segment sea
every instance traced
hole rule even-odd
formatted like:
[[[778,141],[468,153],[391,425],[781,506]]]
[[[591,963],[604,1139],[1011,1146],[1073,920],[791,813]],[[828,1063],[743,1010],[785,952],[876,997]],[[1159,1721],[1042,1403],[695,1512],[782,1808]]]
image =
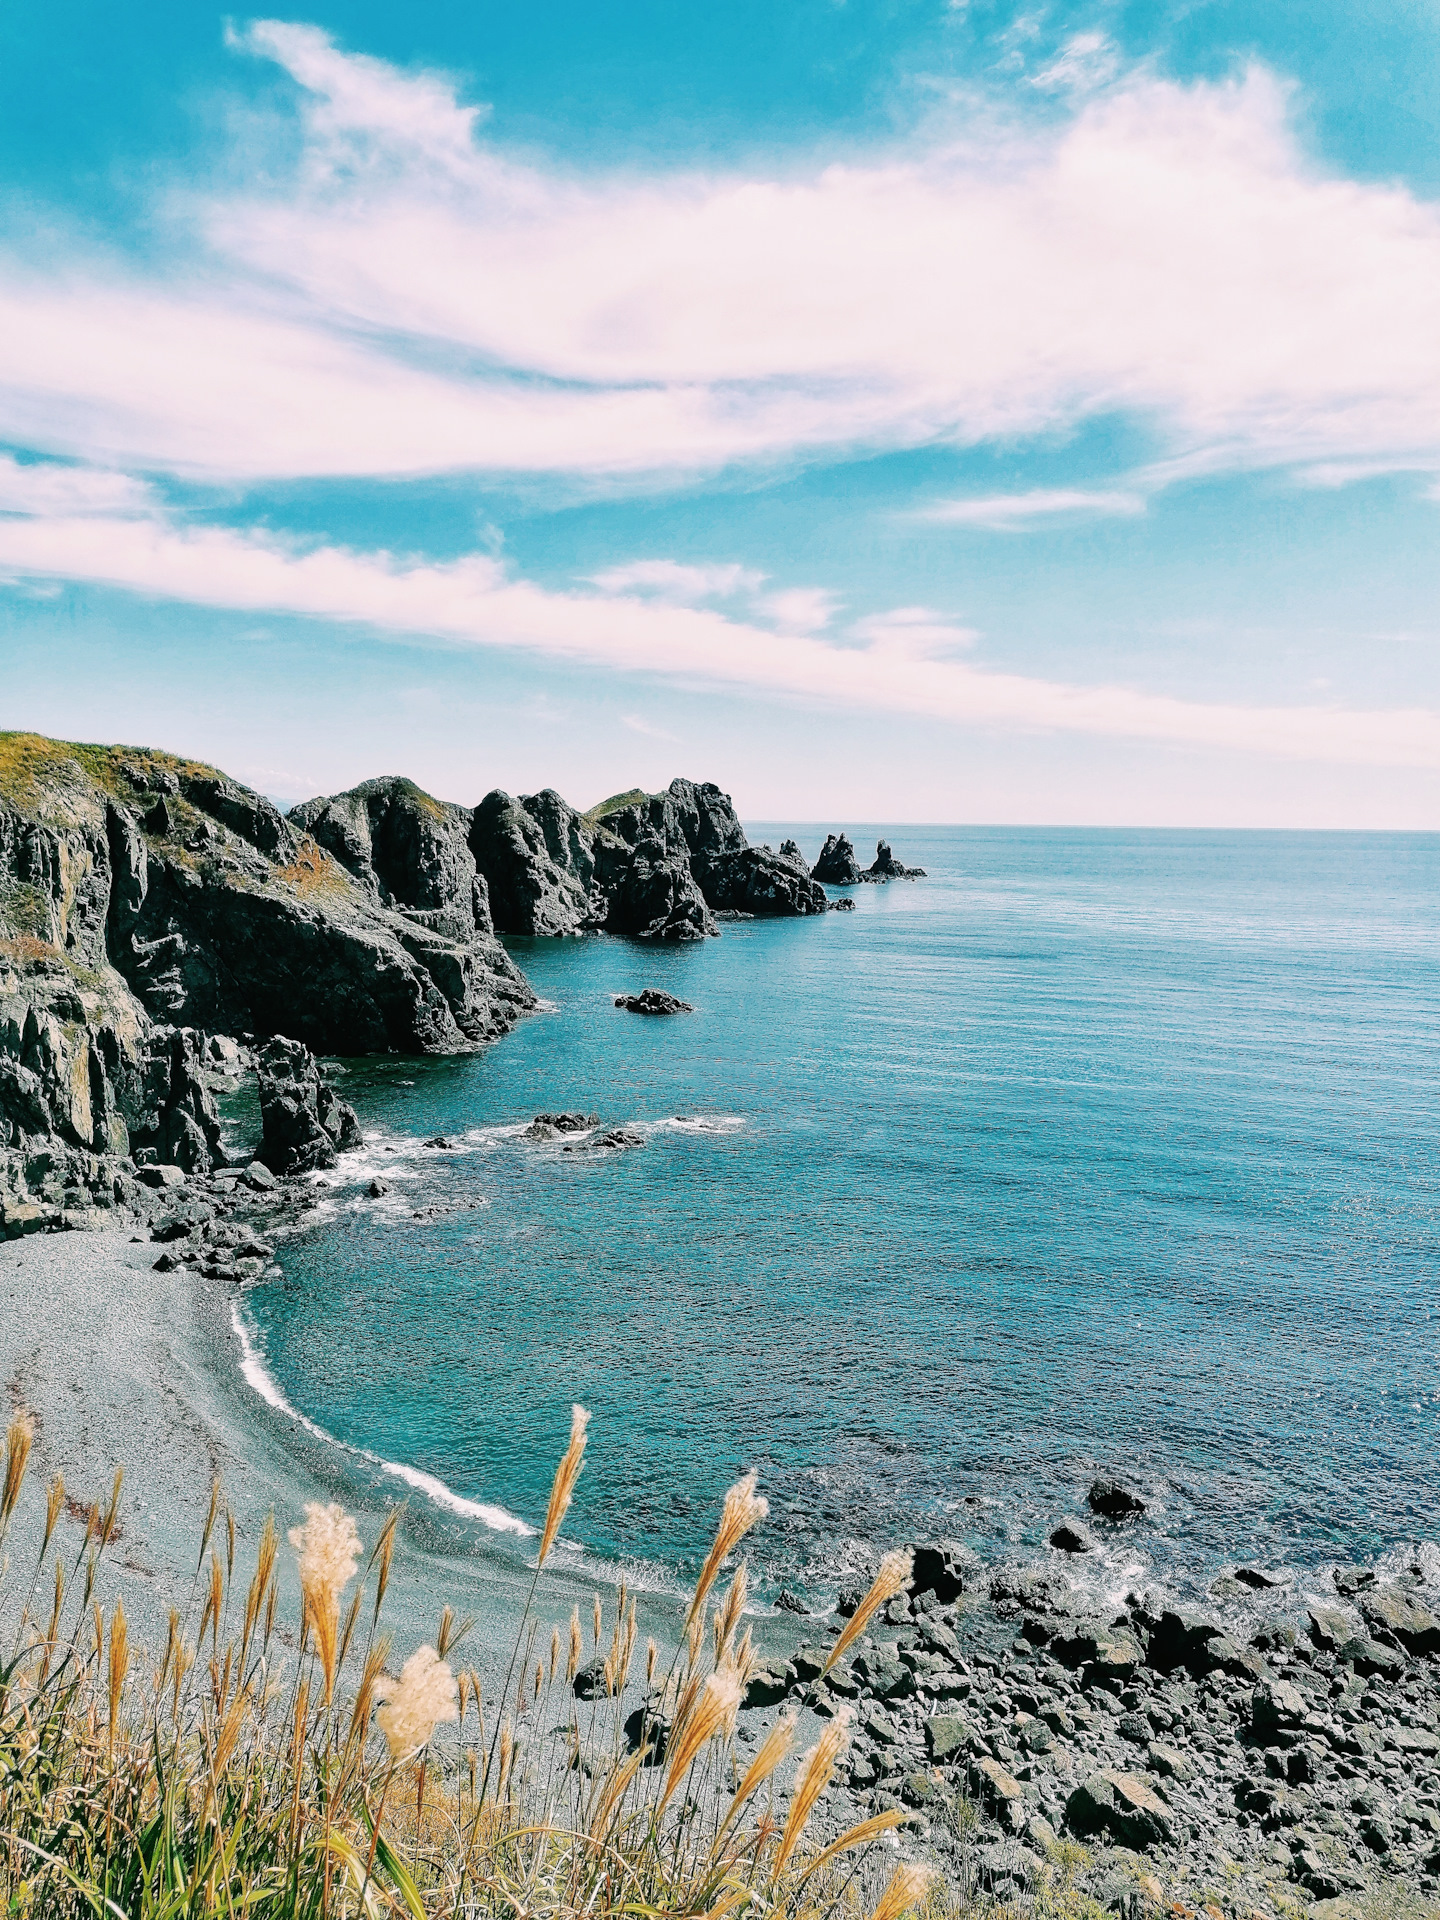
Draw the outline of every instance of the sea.
[[[750,1556],[757,1591],[822,1606],[895,1543],[952,1537],[994,1563],[1032,1560],[1100,1473],[1126,1477],[1146,1500],[1144,1519],[1104,1534],[1091,1578],[1199,1592],[1236,1561],[1310,1577],[1337,1560],[1370,1560],[1440,1531],[1440,836],[926,827],[851,829],[862,848],[884,835],[925,878],[849,889],[853,912],[725,924],[720,938],[671,950],[601,935],[506,942],[542,1000],[511,1036],[471,1056],[336,1061],[337,1086],[359,1113],[366,1143],[317,1181],[310,1223],[279,1249],[280,1272],[236,1304],[251,1383],[342,1452],[387,1466],[454,1539],[525,1557],[577,1401],[592,1413],[587,1464],[564,1532],[570,1557],[663,1592],[697,1565],[727,1483],[753,1468],[771,1509]],[[621,1152],[526,1136],[536,1113],[578,1109],[643,1141]],[[614,997],[649,985],[682,997],[694,1012],[649,1019],[616,1009]],[[819,851],[814,826],[754,822],[750,838]]]

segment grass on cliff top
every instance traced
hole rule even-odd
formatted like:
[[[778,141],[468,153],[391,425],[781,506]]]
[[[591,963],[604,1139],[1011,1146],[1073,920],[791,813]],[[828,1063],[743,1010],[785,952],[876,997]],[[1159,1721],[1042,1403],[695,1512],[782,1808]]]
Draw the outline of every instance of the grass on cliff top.
[[[178,777],[226,777],[210,766],[153,749],[59,741],[30,732],[0,732],[0,794],[19,810],[42,823],[69,824],[74,801],[97,789],[120,800],[135,801],[135,790],[121,769],[127,762],[174,773]]]
[[[593,826],[609,815],[656,797],[641,789],[633,789],[612,796],[585,812],[581,817],[586,824]]]
[[[0,1491],[0,1556],[21,1622],[0,1669],[0,1893],[9,1915],[155,1920],[212,1914],[268,1920],[451,1920],[743,1915],[747,1907],[800,1920],[892,1920],[938,1904],[933,1874],[894,1854],[898,1809],[861,1822],[827,1846],[809,1840],[813,1812],[848,1743],[848,1709],[826,1723],[814,1748],[794,1758],[795,1713],[781,1711],[743,1772],[732,1745],[742,1692],[754,1667],[742,1562],[721,1590],[721,1570],[766,1509],[751,1475],[730,1489],[669,1670],[637,1643],[636,1608],[622,1587],[608,1619],[597,1593],[588,1621],[541,1623],[535,1593],[583,1463],[588,1416],[578,1407],[552,1489],[528,1601],[497,1698],[455,1659],[469,1629],[446,1607],[433,1642],[394,1662],[382,1618],[399,1510],[393,1511],[366,1559],[353,1520],[337,1505],[311,1504],[287,1537],[298,1556],[300,1619],[286,1622],[279,1600],[280,1543],[272,1520],[249,1558],[215,1487],[185,1608],[172,1611],[164,1649],[132,1649],[123,1607],[103,1602],[107,1553],[118,1536],[122,1475],[105,1506],[85,1509],[78,1549],[60,1521],[72,1505],[58,1477],[50,1486],[39,1544],[6,1540],[26,1472],[34,1426],[24,1413],[10,1421]],[[837,1658],[909,1576],[909,1555],[893,1555],[835,1648]],[[643,1664],[651,1702],[637,1748],[626,1735],[622,1689]],[[582,1663],[603,1662],[600,1698],[578,1700],[572,1683]]]

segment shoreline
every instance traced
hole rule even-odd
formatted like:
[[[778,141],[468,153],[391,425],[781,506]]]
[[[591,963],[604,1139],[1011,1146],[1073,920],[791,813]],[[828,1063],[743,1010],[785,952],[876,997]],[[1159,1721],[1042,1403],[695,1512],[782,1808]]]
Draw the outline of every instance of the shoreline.
[[[367,1554],[391,1510],[404,1506],[383,1617],[399,1658],[434,1636],[443,1606],[475,1622],[460,1659],[488,1678],[503,1672],[534,1572],[522,1542],[438,1505],[421,1475],[407,1487],[408,1470],[361,1454],[262,1392],[251,1374],[263,1363],[241,1334],[236,1287],[180,1266],[156,1271],[157,1245],[111,1231],[35,1235],[0,1245],[0,1369],[8,1417],[23,1408],[35,1417],[35,1436],[28,1478],[5,1545],[12,1568],[20,1568],[43,1526],[46,1485],[59,1472],[68,1498],[58,1528],[78,1554],[90,1503],[106,1504],[116,1468],[124,1467],[119,1529],[102,1562],[96,1593],[108,1609],[120,1597],[140,1641],[163,1640],[170,1608],[187,1612],[214,1479],[235,1522],[237,1567],[251,1564],[267,1514],[281,1535],[281,1586],[286,1604],[298,1607],[298,1582],[285,1535],[311,1501],[339,1501],[355,1517]],[[533,1618],[562,1625],[577,1602],[587,1617],[597,1590],[610,1608],[615,1582],[608,1569],[579,1567],[550,1562],[538,1585]],[[640,1629],[665,1644],[675,1641],[677,1596],[639,1592]],[[14,1607],[22,1582],[17,1576],[5,1603]]]

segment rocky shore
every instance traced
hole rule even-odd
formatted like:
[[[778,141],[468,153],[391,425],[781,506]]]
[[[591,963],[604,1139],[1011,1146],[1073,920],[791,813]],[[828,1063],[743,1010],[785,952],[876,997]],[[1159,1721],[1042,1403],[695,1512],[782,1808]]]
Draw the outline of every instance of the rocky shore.
[[[1326,1603],[1297,1606],[1283,1577],[1245,1566],[1219,1578],[1213,1613],[1179,1606],[1157,1592],[1135,1593],[1097,1617],[1051,1559],[1028,1569],[986,1570],[962,1545],[942,1543],[916,1549],[914,1579],[823,1684],[824,1653],[857,1597],[847,1595],[810,1641],[751,1680],[747,1708],[803,1703],[822,1715],[853,1714],[847,1779],[826,1816],[837,1830],[870,1811],[899,1805],[912,1811],[911,1839],[937,1856],[953,1885],[1008,1896],[1033,1892],[1059,1868],[1102,1907],[1128,1917],[1179,1908],[1234,1916],[1304,1911],[1335,1920],[1413,1895],[1423,1912],[1440,1892],[1440,1547],[1419,1545],[1388,1569],[1335,1566],[1323,1575]],[[1237,1589],[1265,1607],[1228,1611],[1224,1601]]]

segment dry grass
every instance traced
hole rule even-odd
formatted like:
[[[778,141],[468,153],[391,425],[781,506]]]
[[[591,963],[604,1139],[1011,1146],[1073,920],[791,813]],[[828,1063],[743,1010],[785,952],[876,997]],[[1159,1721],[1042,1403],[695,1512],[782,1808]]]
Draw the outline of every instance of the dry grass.
[[[331,897],[348,893],[352,884],[345,871],[311,836],[306,835],[301,840],[291,861],[285,865],[277,868],[275,877],[291,887],[304,898]]]
[[[545,1628],[526,1604],[503,1689],[488,1700],[476,1675],[453,1664],[466,1630],[446,1607],[434,1639],[393,1672],[383,1613],[396,1514],[366,1557],[347,1514],[316,1505],[292,1532],[305,1600],[298,1624],[280,1618],[278,1534],[268,1523],[248,1577],[217,1486],[200,1546],[189,1608],[173,1614],[164,1651],[133,1650],[122,1607],[102,1604],[106,1554],[119,1531],[120,1476],[105,1510],[89,1509],[79,1552],[62,1555],[57,1521],[68,1505],[63,1485],[52,1485],[39,1550],[6,1540],[28,1463],[29,1425],[12,1421],[0,1494],[0,1551],[7,1577],[23,1582],[23,1616],[9,1661],[0,1665],[0,1887],[10,1915],[159,1920],[211,1913],[257,1920],[392,1914],[414,1920],[687,1915],[716,1920],[754,1908],[800,1920],[895,1920],[927,1898],[927,1873],[914,1867],[894,1876],[884,1846],[900,1814],[872,1818],[818,1853],[810,1838],[814,1803],[847,1739],[836,1721],[791,1771],[792,1715],[782,1714],[742,1779],[731,1750],[737,1711],[751,1657],[747,1639],[734,1643],[744,1578],[717,1599],[710,1632],[686,1634],[635,1747],[623,1729],[621,1695],[636,1649],[635,1611],[622,1590],[610,1624],[609,1697],[581,1704],[571,1687],[579,1629]],[[765,1510],[748,1479],[728,1494],[716,1543],[732,1550]],[[585,1419],[578,1409],[551,1507],[567,1504],[582,1465]],[[712,1585],[725,1553],[706,1562]],[[595,1645],[606,1626],[597,1600]],[[440,1749],[435,1728],[455,1729]]]

